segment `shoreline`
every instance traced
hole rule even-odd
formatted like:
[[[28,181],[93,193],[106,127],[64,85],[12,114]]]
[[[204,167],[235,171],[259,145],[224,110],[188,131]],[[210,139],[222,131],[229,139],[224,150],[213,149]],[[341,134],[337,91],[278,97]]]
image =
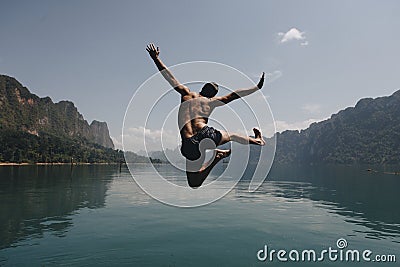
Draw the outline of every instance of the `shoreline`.
[[[41,166],[50,166],[69,165],[110,165],[115,165],[126,164],[125,162],[121,163],[116,162],[108,163],[44,163],[40,162],[36,163],[8,163],[0,162],[0,166]]]
[[[120,162],[102,163],[101,162],[95,163],[83,163],[85,162],[79,163],[40,163],[42,162],[34,163],[10,163],[0,162],[0,167],[3,166],[65,166],[63,165],[72,166],[95,165],[118,165],[137,164],[150,164],[150,162],[130,162],[128,163],[124,162]],[[160,165],[165,165],[170,163],[153,163],[151,164]]]

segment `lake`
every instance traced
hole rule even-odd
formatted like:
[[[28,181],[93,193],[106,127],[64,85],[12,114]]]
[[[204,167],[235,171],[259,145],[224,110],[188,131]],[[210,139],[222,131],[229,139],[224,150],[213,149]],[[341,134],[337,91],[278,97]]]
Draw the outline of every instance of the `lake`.
[[[274,166],[262,186],[254,193],[248,192],[248,181],[242,181],[225,197],[206,206],[195,208],[178,208],[163,204],[146,195],[136,184],[126,167],[94,165],[85,166],[0,166],[0,266],[324,266],[397,266],[400,259],[400,214],[398,205],[400,201],[400,175],[385,174],[384,171],[400,171],[400,166],[383,167],[377,168],[378,172],[367,172],[365,166]],[[304,250],[315,250],[318,258],[322,250],[329,250],[329,246],[338,251],[336,260],[326,257],[320,262],[300,258]],[[363,252],[370,249],[369,262],[359,262],[340,260],[339,255],[349,249]],[[168,165],[159,165],[158,169],[173,176],[175,169]],[[143,176],[151,170],[149,165],[138,165]],[[271,250],[276,250],[275,254],[261,262],[266,253],[270,255]],[[376,255],[389,262],[376,262]],[[348,245],[338,248],[338,239]],[[398,262],[390,262],[393,254]],[[287,253],[281,252],[279,259],[277,253],[280,249]],[[297,262],[296,255],[300,255]]]

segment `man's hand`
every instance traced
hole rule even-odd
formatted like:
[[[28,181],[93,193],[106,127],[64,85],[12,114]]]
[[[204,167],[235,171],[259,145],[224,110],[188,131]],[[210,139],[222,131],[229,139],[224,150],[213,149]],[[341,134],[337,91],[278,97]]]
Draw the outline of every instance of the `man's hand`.
[[[150,43],[146,48],[146,49],[151,57],[153,59],[159,58],[158,57],[160,53],[160,50],[158,46],[157,49],[153,43]]]
[[[260,90],[263,86],[265,78],[265,73],[263,72],[259,82],[257,85],[257,86]]]

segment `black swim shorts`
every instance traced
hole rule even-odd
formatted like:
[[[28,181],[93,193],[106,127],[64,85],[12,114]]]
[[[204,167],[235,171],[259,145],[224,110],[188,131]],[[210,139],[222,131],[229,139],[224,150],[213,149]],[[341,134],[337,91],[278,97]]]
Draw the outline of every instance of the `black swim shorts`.
[[[216,146],[218,146],[222,138],[222,136],[221,132],[212,127],[206,126],[204,126],[198,133],[193,136],[189,138],[182,138],[182,141],[181,152],[184,157],[190,160],[196,160],[200,158],[201,154],[200,150],[199,149],[199,145],[202,140],[207,138],[212,139]]]

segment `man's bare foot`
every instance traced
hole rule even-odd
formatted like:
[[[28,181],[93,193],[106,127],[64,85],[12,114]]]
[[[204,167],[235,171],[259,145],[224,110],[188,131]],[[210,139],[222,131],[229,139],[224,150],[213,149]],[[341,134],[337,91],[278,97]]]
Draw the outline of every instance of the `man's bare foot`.
[[[253,128],[253,131],[255,135],[255,139],[259,140],[260,141],[260,145],[263,146],[265,145],[265,142],[262,136],[262,135],[261,131],[257,128]]]
[[[227,157],[231,154],[231,150],[230,149],[228,150],[215,149],[216,154],[215,157],[216,159],[220,160]]]

